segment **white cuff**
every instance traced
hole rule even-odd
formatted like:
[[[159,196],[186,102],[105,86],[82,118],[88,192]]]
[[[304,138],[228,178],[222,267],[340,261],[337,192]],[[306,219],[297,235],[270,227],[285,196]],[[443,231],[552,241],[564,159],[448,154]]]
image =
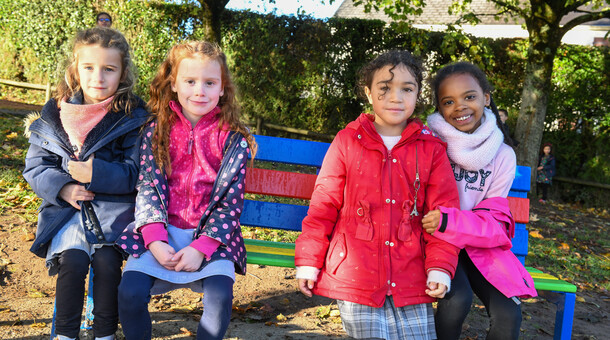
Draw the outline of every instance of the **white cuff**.
[[[320,271],[318,268],[311,266],[297,266],[296,269],[296,278],[299,279],[303,279],[317,281],[317,278]]]
[[[442,271],[436,270],[430,270],[428,274],[427,283],[426,282],[427,286],[430,282],[434,282],[438,283],[443,284],[448,287],[447,288],[447,293],[450,291],[451,287],[451,280],[450,276],[446,273]]]

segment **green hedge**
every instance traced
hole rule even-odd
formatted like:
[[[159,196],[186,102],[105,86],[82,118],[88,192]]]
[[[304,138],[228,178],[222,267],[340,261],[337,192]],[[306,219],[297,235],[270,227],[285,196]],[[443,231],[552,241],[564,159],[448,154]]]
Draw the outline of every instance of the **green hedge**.
[[[222,40],[240,95],[240,101],[248,120],[262,119],[266,122],[324,133],[335,133],[367,108],[356,92],[356,75],[359,68],[380,52],[395,48],[408,49],[423,59],[427,70],[432,73],[445,64],[457,60],[470,60],[484,68],[495,88],[494,98],[500,107],[507,108],[511,117],[509,123],[513,129],[519,109],[527,46],[527,41],[516,39],[483,39],[463,36],[453,32],[427,32],[399,24],[388,26],[380,21],[336,18],[321,20],[305,16],[276,16],[226,10],[223,15]],[[201,22],[196,16],[197,10],[190,5],[179,5],[158,0],[144,1],[110,0],[93,2],[60,0],[7,0],[0,3],[0,27],[6,36],[0,43],[0,78],[44,84],[49,79],[54,82],[61,76],[62,59],[68,52],[69,41],[77,29],[95,25],[95,12],[102,10],[110,12],[114,19],[114,27],[122,31],[131,43],[139,75],[138,94],[147,98],[147,86],[170,46],[183,39],[197,39],[203,36]],[[547,127],[543,140],[554,143],[557,159],[558,175],[606,183],[610,183],[610,96],[608,92],[610,81],[610,52],[606,47],[563,46],[556,59],[552,92],[547,113]],[[423,117],[432,111],[429,89],[425,86],[419,112]]]

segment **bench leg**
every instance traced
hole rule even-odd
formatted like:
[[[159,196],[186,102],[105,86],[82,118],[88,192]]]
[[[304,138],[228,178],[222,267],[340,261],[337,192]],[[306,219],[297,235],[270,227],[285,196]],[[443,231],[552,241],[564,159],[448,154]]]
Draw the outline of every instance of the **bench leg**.
[[[544,291],[539,291],[540,296],[557,305],[554,333],[554,340],[567,340],[571,339],[575,304],[575,293],[558,292]]]
[[[94,307],[93,300],[93,270],[94,269],[90,268],[88,286],[86,300],[86,305],[85,318],[81,325],[81,330],[91,330],[93,323],[93,305]]]

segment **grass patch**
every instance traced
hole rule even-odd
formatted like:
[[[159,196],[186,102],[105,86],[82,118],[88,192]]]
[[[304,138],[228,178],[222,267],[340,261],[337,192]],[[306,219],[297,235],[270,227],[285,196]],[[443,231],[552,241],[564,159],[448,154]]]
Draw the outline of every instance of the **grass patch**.
[[[24,162],[28,147],[27,138],[23,136],[23,126],[22,117],[5,114],[0,114],[0,212],[5,213],[8,209],[21,208],[25,209],[28,220],[35,219],[36,210],[41,201],[36,196],[22,176],[22,172],[24,167]]]
[[[610,226],[610,218],[607,211],[591,209],[582,209],[575,206],[552,203],[542,207],[532,206],[533,214],[528,228],[529,232],[538,231],[535,238],[530,233],[529,242],[529,252],[525,263],[551,273],[582,288],[608,291],[610,287],[610,237],[607,231]]]

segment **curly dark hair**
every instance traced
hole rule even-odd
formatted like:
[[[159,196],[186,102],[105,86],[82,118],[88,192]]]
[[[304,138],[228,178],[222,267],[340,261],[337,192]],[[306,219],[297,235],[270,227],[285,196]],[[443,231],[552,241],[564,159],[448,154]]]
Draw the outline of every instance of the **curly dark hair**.
[[[365,87],[371,89],[374,76],[377,71],[389,65],[392,66],[389,71],[394,76],[393,70],[400,64],[405,66],[416,80],[418,87],[418,97],[421,92],[421,88],[423,77],[423,68],[420,61],[408,51],[402,50],[391,50],[380,55],[361,68],[359,72],[359,81],[358,83],[359,95],[366,100]]]

